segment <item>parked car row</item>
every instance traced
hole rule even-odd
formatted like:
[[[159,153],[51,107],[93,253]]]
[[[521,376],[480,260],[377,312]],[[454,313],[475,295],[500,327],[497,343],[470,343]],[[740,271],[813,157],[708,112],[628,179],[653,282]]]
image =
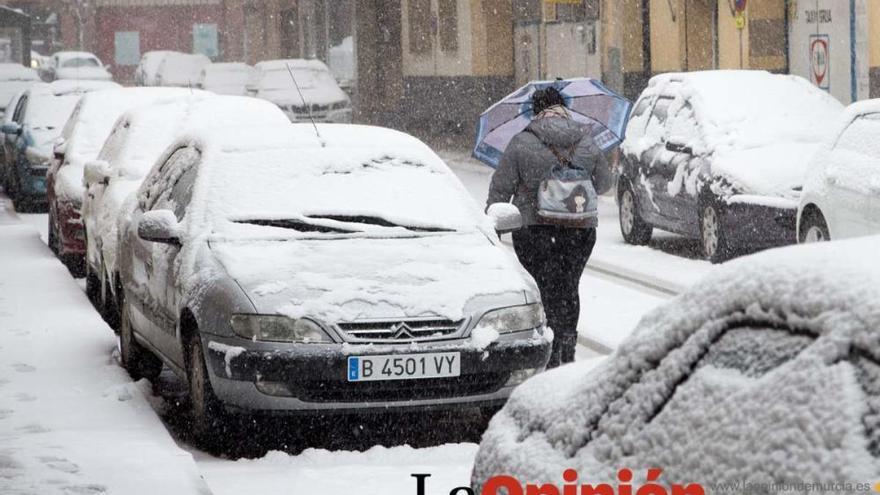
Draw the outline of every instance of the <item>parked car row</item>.
[[[204,89],[218,94],[252,96],[268,100],[278,105],[293,122],[306,121],[342,123],[350,123],[352,118],[351,102],[327,66],[322,61],[297,59],[262,61],[253,66],[242,63],[212,63],[206,56],[167,51],[153,51],[144,54],[135,74],[136,84],[144,86],[174,86]]]
[[[628,124],[617,194],[621,232],[626,242],[637,245],[649,243],[655,227],[699,240],[705,257],[714,262],[724,261],[739,251],[832,238],[829,222],[834,223],[834,238],[880,233],[880,170],[876,146],[880,133],[877,101],[856,104],[846,111],[835,99],[798,76],[775,75],[760,71],[707,71],[655,76],[635,104]],[[840,131],[839,122],[846,121],[846,130]]]
[[[49,189],[49,244],[74,274],[85,273],[87,295],[106,320],[119,332],[121,362],[134,378],[155,378],[165,365],[180,375],[191,388],[193,432],[209,443],[229,412],[315,413],[475,407],[494,414],[516,385],[545,368],[552,343],[535,282],[502,246],[495,231],[510,219],[492,223],[438,156],[418,139],[389,129],[341,124],[293,124],[279,106],[261,99],[178,88],[120,88],[111,83],[58,81],[34,85],[21,96],[12,122],[3,127],[9,137],[25,135],[39,157],[40,187]],[[37,130],[51,132],[30,138]]]

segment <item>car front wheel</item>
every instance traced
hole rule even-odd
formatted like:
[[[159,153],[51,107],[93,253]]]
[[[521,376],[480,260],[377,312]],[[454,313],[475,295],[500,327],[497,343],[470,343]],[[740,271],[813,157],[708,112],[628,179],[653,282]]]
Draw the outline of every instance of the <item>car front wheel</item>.
[[[701,245],[704,257],[712,263],[718,263],[728,260],[732,255],[732,250],[727,237],[719,210],[716,206],[710,204],[702,206],[700,218],[700,223]]]
[[[830,241],[830,235],[828,230],[827,223],[822,213],[817,210],[811,210],[802,218],[799,236],[800,243],[808,243]]]
[[[635,245],[647,245],[652,236],[653,228],[642,219],[639,213],[636,199],[631,187],[622,180],[620,182],[618,197],[619,217],[619,223],[622,236],[627,243]]]
[[[188,355],[187,371],[191,404],[191,431],[196,440],[205,446],[210,446],[222,433],[227,424],[225,411],[213,391],[208,374],[204,353],[197,329],[191,333],[187,343]]]

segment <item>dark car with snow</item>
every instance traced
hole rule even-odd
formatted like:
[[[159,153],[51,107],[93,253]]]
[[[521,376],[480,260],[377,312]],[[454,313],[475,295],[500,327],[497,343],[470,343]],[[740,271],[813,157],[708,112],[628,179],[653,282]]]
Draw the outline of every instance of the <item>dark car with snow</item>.
[[[796,242],[796,215],[800,193],[811,157],[833,129],[844,107],[835,99],[798,76],[772,74],[762,71],[735,71],[725,70],[655,75],[634,106],[624,142],[621,174],[617,192],[621,233],[629,244],[648,244],[654,227],[700,240],[703,253],[712,262],[724,261],[743,248],[750,250]]]
[[[682,296],[646,315],[632,336],[609,358],[591,369],[592,363],[577,363],[534,377],[519,387],[485,432],[475,463],[472,480],[477,491],[491,477],[504,473],[517,479],[562,485],[562,467],[576,469],[582,483],[618,483],[618,469],[635,470],[634,486],[644,482],[649,468],[660,468],[662,485],[700,483],[707,493],[723,493],[721,486],[803,484],[862,483],[864,491],[871,490],[880,468],[880,264],[863,262],[880,252],[880,236],[862,239],[782,248],[737,260],[703,280]]]
[[[230,410],[289,412],[378,411],[469,406],[490,409],[502,405],[515,385],[546,367],[552,339],[534,281],[501,245],[494,227],[440,158],[419,140],[395,131],[363,126],[320,124],[298,124],[182,136],[173,144],[144,180],[119,230],[119,267],[122,284],[121,361],[134,376],[156,376],[164,363],[190,383],[195,431],[209,436],[217,419]]]

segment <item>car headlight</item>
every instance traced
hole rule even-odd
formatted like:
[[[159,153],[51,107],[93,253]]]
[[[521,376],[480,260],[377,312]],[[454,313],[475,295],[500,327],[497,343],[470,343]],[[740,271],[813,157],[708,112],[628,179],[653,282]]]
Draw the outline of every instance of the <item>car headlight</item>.
[[[233,315],[230,322],[234,333],[243,338],[256,341],[267,341],[301,343],[332,343],[333,341],[317,323],[307,319],[295,319],[283,316],[271,315],[240,315]]]
[[[539,303],[510,307],[491,311],[486,313],[479,321],[475,329],[488,328],[496,331],[500,334],[517,332],[534,329],[543,326],[545,320],[543,306]]]

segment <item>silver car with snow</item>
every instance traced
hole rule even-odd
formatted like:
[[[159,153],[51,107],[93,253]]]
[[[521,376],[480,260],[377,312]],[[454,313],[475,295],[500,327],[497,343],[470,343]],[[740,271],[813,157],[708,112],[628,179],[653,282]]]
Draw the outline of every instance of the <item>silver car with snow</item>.
[[[193,402],[194,430],[204,438],[229,410],[290,412],[375,411],[471,406],[490,410],[504,403],[514,386],[545,367],[552,341],[534,281],[500,243],[495,230],[510,217],[493,222],[483,214],[442,160],[420,141],[399,132],[371,127],[323,124],[316,129],[304,124],[186,135],[170,147],[141,185],[129,224],[120,228],[119,266],[124,293],[121,328],[122,362],[134,376],[156,376],[163,362],[188,381]]]

